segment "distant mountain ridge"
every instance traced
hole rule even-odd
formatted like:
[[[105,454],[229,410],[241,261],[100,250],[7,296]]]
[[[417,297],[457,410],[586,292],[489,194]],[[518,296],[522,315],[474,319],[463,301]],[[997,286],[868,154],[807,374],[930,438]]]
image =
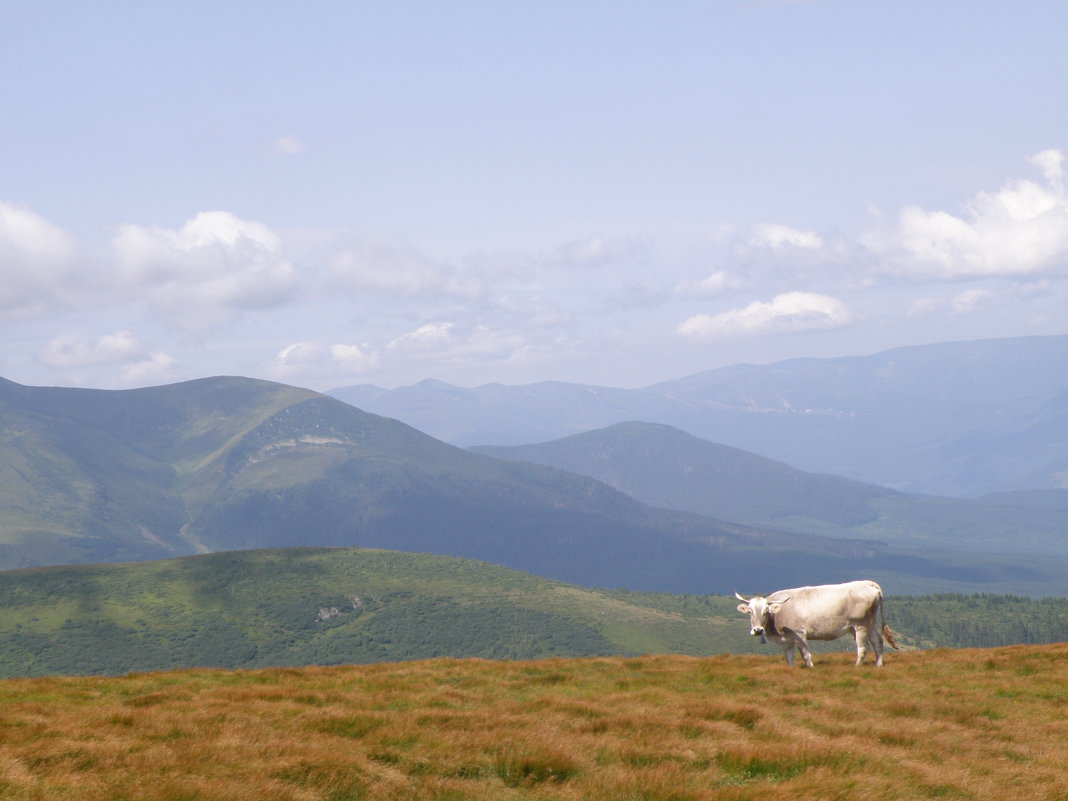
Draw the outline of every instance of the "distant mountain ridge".
[[[758,571],[749,549],[769,547],[761,572],[785,575],[790,563],[782,549],[808,551],[827,575],[855,569],[856,544],[760,530],[649,507],[595,480],[543,467],[505,462],[447,445],[402,423],[365,412],[322,394],[264,381],[221,377],[140,390],[114,391],[24,387],[7,381],[0,388],[0,567],[154,559],[200,552],[276,547],[353,545],[477,558],[550,577],[590,585],[690,591],[715,588],[737,574]]]
[[[760,454],[810,472],[828,473],[868,483],[928,494],[973,497],[993,492],[1068,487],[1068,335],[981,340],[899,348],[868,356],[822,359],[794,359],[767,365],[735,365],[633,390],[550,382],[513,387],[495,384],[466,389],[431,380],[389,391],[371,386],[334,389],[330,394],[368,410],[400,419],[441,439],[463,446],[535,444],[632,420],[668,424],[700,438]]]
[[[937,546],[982,551],[1021,552],[1068,555],[1068,490],[1043,490],[999,494],[971,500],[912,494],[825,474],[809,473],[742,450],[702,440],[663,424],[629,422],[540,444],[523,446],[484,446],[469,449],[479,453],[559,468],[597,479],[648,504],[761,527],[844,538],[869,538],[900,546],[921,547]]]
[[[738,587],[787,585],[801,575],[814,584],[866,576],[884,579],[892,592],[987,591],[1068,594],[1068,567],[1063,559],[965,554],[939,546],[920,552],[889,548],[877,541],[792,533],[648,506],[596,480],[565,471],[470,453],[432,438],[403,423],[372,414],[316,392],[252,379],[220,377],[140,390],[113,391],[24,387],[10,382],[0,383],[0,569],[38,565],[149,560],[205,552],[305,546],[354,546],[436,554],[482,560],[553,579],[587,586],[697,593],[729,593]]]

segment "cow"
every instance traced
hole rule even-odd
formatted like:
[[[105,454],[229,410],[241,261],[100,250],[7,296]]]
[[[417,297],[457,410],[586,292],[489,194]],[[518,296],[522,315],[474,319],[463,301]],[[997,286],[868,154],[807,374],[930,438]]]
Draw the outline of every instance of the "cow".
[[[882,619],[883,595],[881,587],[874,581],[862,580],[840,584],[802,587],[777,591],[766,597],[757,596],[747,599],[735,591],[735,596],[743,602],[737,606],[738,611],[750,615],[751,635],[769,639],[784,649],[787,665],[794,665],[794,647],[800,650],[805,666],[813,667],[808,640],[835,640],[852,631],[855,637],[857,652],[856,666],[862,665],[869,643],[875,653],[877,667],[883,664],[884,638],[896,651],[897,646],[893,632]],[[882,620],[881,629],[877,625],[876,616]]]

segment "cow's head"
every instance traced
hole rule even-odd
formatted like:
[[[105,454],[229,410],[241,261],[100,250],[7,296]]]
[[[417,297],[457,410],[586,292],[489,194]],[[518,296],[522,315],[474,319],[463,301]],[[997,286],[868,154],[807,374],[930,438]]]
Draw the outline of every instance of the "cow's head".
[[[747,599],[735,591],[735,595],[742,603],[737,606],[738,611],[749,615],[751,624],[751,635],[763,637],[767,633],[774,635],[778,631],[775,625],[774,617],[785,603],[789,600],[789,596],[770,602],[765,597],[757,596]]]

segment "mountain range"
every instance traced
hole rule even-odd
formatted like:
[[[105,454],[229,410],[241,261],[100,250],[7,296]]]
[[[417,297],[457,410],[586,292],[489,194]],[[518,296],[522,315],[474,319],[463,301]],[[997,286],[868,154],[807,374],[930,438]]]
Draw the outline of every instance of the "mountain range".
[[[752,453],[701,439],[664,424],[627,422],[537,445],[472,447],[473,452],[558,468],[596,479],[648,504],[764,528],[849,539],[873,540],[911,548],[938,547],[974,551],[1068,555],[1068,489],[1054,489],[999,493],[974,499],[942,497],[903,492],[826,474],[809,473]]]
[[[785,576],[801,551],[817,573],[831,577],[856,569],[854,562],[878,552],[878,547],[741,526],[696,515],[651,508],[597,481],[555,469],[494,459],[445,444],[400,422],[373,415],[316,392],[250,379],[223,377],[139,390],[114,391],[30,387],[0,382],[0,567],[141,560],[205,552],[274,547],[354,545],[476,558],[583,585],[705,592],[760,575]]]
[[[367,410],[399,419],[445,441],[462,446],[535,444],[632,420],[667,424],[706,440],[746,450],[809,472],[827,473],[871,484],[932,495],[971,497],[998,492],[1068,487],[1068,335],[981,340],[899,348],[871,355],[820,359],[794,359],[767,365],[734,365],[634,390],[554,382],[517,386],[490,384],[467,389],[432,380],[390,390],[364,385],[331,390],[332,395]]]
[[[681,593],[726,593],[871,576],[896,593],[985,591],[1045,595],[1068,595],[1065,490],[1016,490],[976,499],[937,498],[812,472],[659,424],[630,423],[539,446],[530,452],[471,452],[324,394],[252,378],[219,377],[124,391],[27,387],[0,378],[0,568],[151,560],[204,552],[311,546],[352,546],[443,554],[485,561],[576,584]],[[1008,341],[1009,352],[1030,344],[1047,356],[1058,340]],[[1040,455],[1049,467],[1065,441],[1058,430]],[[1063,378],[1058,374],[1017,390],[1029,398]],[[901,408],[901,419],[921,418],[921,407]],[[808,420],[807,415],[782,413],[768,420]],[[598,397],[581,388],[559,384],[568,393]],[[1036,431],[1035,415],[1017,424]],[[1009,404],[1011,391],[990,402]],[[525,418],[521,403],[511,417]]]

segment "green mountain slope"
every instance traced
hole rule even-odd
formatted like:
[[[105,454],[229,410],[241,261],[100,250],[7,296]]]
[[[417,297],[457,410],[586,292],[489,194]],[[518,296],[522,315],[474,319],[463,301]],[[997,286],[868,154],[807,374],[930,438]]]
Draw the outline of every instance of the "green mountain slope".
[[[53,564],[147,560],[205,552],[301,546],[356,546],[441,554],[488,561],[554,579],[591,586],[694,593],[729,592],[738,587],[834,582],[869,575],[888,582],[888,592],[988,591],[1068,594],[1068,570],[1055,560],[981,559],[950,553],[888,551],[881,543],[815,536],[718,521],[700,515],[650,507],[594,479],[547,467],[497,459],[452,447],[399,422],[370,414],[318,393],[250,379],[216,378],[142,390],[112,392],[21,387],[7,382],[0,386],[0,473],[5,481],[0,503],[0,568]]]
[[[723,589],[742,576],[785,578],[799,563],[812,565],[820,578],[830,580],[860,571],[852,545],[719,523],[695,516],[652,509],[592,479],[538,466],[504,462],[447,445],[401,423],[364,412],[327,396],[272,383],[236,378],[215,378],[143,390],[113,392],[22,387],[5,381],[0,387],[0,413],[3,417],[0,463],[4,487],[0,508],[0,567],[151,559],[199,552],[311,545],[353,545],[435,553],[481,559],[580,584],[683,591]],[[761,549],[762,565],[750,549]]]
[[[0,676],[84,673],[117,673],[189,666],[241,667],[390,661],[441,656],[501,658],[525,658],[655,652],[705,654],[754,649],[730,598],[689,598],[684,609],[664,608],[665,598],[615,594],[555,582],[485,563],[437,556],[349,548],[246,551],[131,564],[41,568],[0,573],[0,603],[6,611],[0,623]]]
[[[874,499],[898,496],[895,491],[827,475],[808,473],[743,450],[703,440],[664,424],[627,422],[549,442],[522,446],[480,446],[469,449],[474,452],[550,466],[593,477],[646,503],[739,522],[756,521],[778,525],[795,517],[813,519],[840,533],[840,529],[868,521],[876,516],[869,505]]]
[[[351,548],[290,548],[225,553],[116,565],[67,566],[0,572],[0,677],[122,673],[197,666],[235,668],[344,664],[446,657],[505,659],[659,653],[702,655],[729,653],[778,654],[778,650],[751,637],[732,597],[591,590],[476,561],[421,554]],[[904,646],[951,647],[1053,642],[1068,638],[1068,599],[1031,600],[1014,596],[942,595],[887,598],[886,615]],[[813,645],[816,651],[853,650],[849,637],[832,643]]]
[[[797,532],[847,538],[870,539],[907,547],[935,547],[992,552],[1041,553],[1068,557],[1068,490],[1050,490],[1003,494],[973,500],[909,494],[828,475],[809,473],[745,451],[703,440],[666,425],[631,422],[536,445],[471,448],[475,452],[560,468],[597,479],[651,505],[697,513],[718,519]]]
[[[257,423],[294,403],[316,396],[312,393],[267,382],[223,378],[164,387],[120,392],[92,390],[26,387],[0,379],[0,567],[64,562],[119,561],[194,552],[196,545],[185,530],[188,520],[187,502],[196,498],[196,489],[209,482],[215,460]]]

